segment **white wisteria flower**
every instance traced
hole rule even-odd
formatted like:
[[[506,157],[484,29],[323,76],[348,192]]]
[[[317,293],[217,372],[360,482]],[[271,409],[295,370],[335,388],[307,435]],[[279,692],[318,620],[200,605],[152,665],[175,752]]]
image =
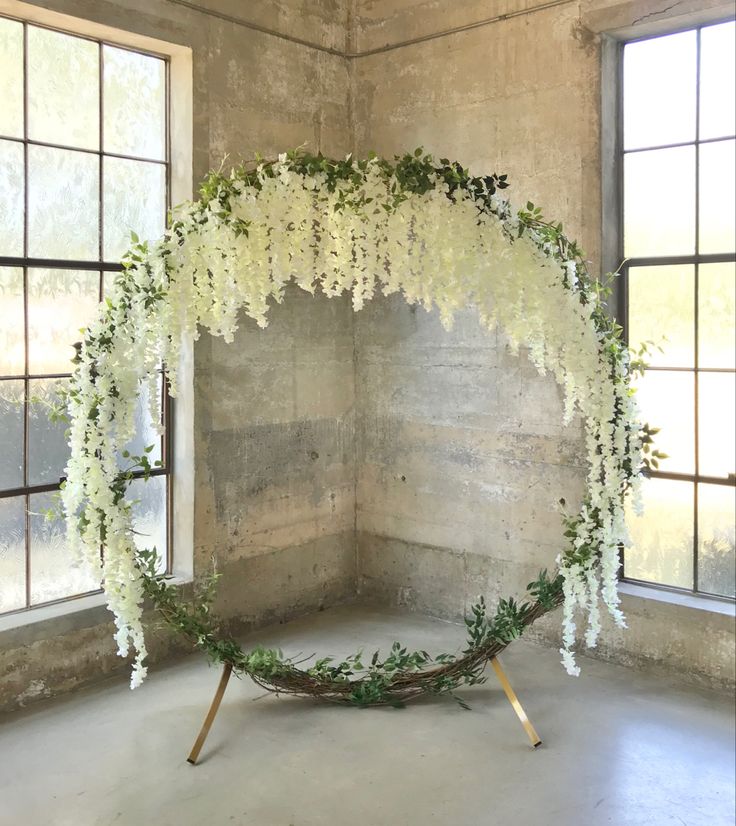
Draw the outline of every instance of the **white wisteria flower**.
[[[595,646],[600,630],[600,600],[618,624],[623,625],[616,587],[620,546],[627,541],[624,513],[625,495],[637,491],[642,449],[636,406],[629,385],[629,358],[616,327],[605,315],[595,282],[588,276],[580,251],[562,235],[560,226],[543,221],[537,211],[514,211],[498,191],[506,186],[503,176],[472,177],[457,164],[435,160],[418,152],[390,162],[380,158],[332,160],[304,153],[281,154],[275,161],[236,168],[231,175],[212,174],[203,185],[201,201],[178,207],[172,225],[158,242],[133,245],[101,315],[86,330],[69,396],[71,454],[62,495],[73,546],[102,576],[109,606],[114,615],[119,654],[135,653],[131,686],[139,685],[145,675],[146,652],[142,621],[143,589],[125,487],[128,481],[118,465],[119,452],[134,434],[136,397],[144,384],[153,410],[159,405],[157,372],[163,364],[174,397],[178,386],[177,367],[183,344],[205,331],[232,341],[241,311],[265,328],[270,301],[281,301],[287,282],[334,297],[349,292],[356,312],[379,290],[385,294],[400,291],[408,302],[438,311],[443,324],[449,328],[456,312],[472,303],[489,331],[499,324],[514,350],[524,344],[537,371],[551,374],[564,390],[566,424],[577,414],[584,418],[589,490],[578,514],[564,518],[569,545],[558,558],[564,596],[562,661],[570,674],[580,673],[573,656],[577,612],[587,615],[586,645]]]

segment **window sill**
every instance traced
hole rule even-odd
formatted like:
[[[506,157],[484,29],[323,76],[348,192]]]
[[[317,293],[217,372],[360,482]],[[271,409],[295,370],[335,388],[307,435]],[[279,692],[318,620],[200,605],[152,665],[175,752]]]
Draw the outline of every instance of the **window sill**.
[[[674,605],[678,605],[688,608],[732,617],[736,617],[736,604],[725,600],[713,599],[695,594],[679,593],[637,583],[621,581],[617,587],[620,594]]]
[[[95,593],[75,599],[43,606],[0,617],[0,651],[30,645],[38,641],[52,638],[76,631],[112,622],[112,614],[107,610],[105,593]],[[173,584],[184,584],[190,580],[184,577],[174,576],[169,581]]]

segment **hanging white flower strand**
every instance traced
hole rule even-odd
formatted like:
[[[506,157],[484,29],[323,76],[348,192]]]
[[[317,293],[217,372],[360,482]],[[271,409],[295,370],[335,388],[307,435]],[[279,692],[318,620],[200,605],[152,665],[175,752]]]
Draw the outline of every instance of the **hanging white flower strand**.
[[[545,222],[531,204],[515,214],[497,191],[506,187],[505,176],[471,177],[459,164],[434,160],[420,151],[389,161],[376,157],[335,161],[299,151],[224,174],[212,173],[201,187],[201,200],[178,208],[171,227],[158,242],[133,245],[99,318],[85,332],[70,390],[71,450],[62,496],[72,545],[102,577],[109,607],[115,618],[119,654],[135,653],[131,687],[141,684],[146,653],[142,621],[143,575],[139,567],[125,492],[131,474],[121,473],[118,453],[133,436],[136,397],[146,381],[152,406],[157,405],[157,371],[162,363],[175,397],[181,342],[198,338],[202,329],[231,342],[241,311],[266,327],[269,300],[281,301],[287,282],[334,297],[350,291],[356,311],[378,290],[386,294],[401,291],[408,302],[436,309],[448,328],[456,311],[473,303],[488,330],[500,324],[515,349],[524,344],[539,373],[551,373],[565,392],[565,423],[577,412],[584,418],[588,459],[587,493],[579,514],[564,520],[569,544],[557,558],[564,593],[562,661],[570,674],[578,674],[573,654],[576,611],[587,615],[586,645],[595,646],[599,631],[599,599],[620,626],[624,625],[616,589],[620,545],[627,543],[623,503],[628,492],[636,493],[642,458],[642,437],[629,381],[630,361],[618,327],[604,313],[599,286],[588,275],[579,249],[563,235],[561,226]]]

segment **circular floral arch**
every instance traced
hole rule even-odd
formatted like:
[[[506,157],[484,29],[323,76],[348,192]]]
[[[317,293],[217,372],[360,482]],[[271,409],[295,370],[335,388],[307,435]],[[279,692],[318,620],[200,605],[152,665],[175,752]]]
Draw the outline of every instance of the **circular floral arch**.
[[[271,689],[360,704],[399,702],[427,693],[448,693],[462,683],[478,682],[486,662],[544,613],[563,603],[563,664],[574,675],[575,611],[587,613],[586,644],[595,645],[599,632],[600,601],[623,626],[616,586],[620,545],[626,541],[625,496],[636,487],[649,433],[641,431],[630,386],[631,363],[619,329],[603,309],[604,288],[588,275],[580,249],[531,204],[516,212],[498,192],[507,186],[506,176],[473,177],[459,164],[417,152],[399,157],[334,160],[298,151],[236,167],[230,174],[211,173],[201,187],[199,201],[178,206],[163,237],[154,243],[134,243],[100,316],[85,330],[68,396],[71,452],[62,497],[72,543],[103,579],[109,607],[115,617],[119,654],[135,651],[131,686],[138,685],[146,675],[142,604],[149,595],[165,618],[212,656]],[[398,643],[383,660],[378,652],[366,665],[360,653],[337,664],[327,657],[305,670],[273,650],[242,651],[234,640],[219,637],[209,612],[214,579],[206,579],[192,605],[182,605],[175,588],[156,575],[154,550],[136,550],[126,489],[134,469],[151,470],[147,456],[131,457],[135,467],[120,469],[118,455],[134,433],[134,413],[141,382],[146,382],[153,410],[158,404],[157,370],[163,364],[174,397],[177,390],[177,367],[183,341],[198,337],[202,329],[231,342],[241,310],[265,328],[270,299],[280,302],[290,280],[306,291],[336,296],[350,291],[356,312],[377,291],[402,293],[408,303],[438,308],[444,326],[451,326],[455,310],[474,305],[485,328],[501,325],[514,348],[525,345],[539,373],[550,372],[564,390],[566,423],[578,412],[584,420],[588,464],[587,491],[578,514],[563,515],[566,541],[552,574],[542,571],[523,601],[502,600],[490,616],[481,598],[466,621],[469,637],[463,653],[436,655],[408,651]]]

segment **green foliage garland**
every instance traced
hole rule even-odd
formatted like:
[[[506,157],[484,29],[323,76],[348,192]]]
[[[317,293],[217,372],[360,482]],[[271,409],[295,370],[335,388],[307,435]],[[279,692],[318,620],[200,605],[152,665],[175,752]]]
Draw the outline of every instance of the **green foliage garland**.
[[[662,457],[650,449],[653,430],[639,425],[629,380],[638,363],[631,361],[619,327],[604,310],[611,287],[590,277],[581,249],[531,203],[516,213],[499,193],[508,186],[505,175],[473,176],[459,164],[417,151],[388,160],[374,156],[336,160],[298,150],[268,161],[258,158],[225,174],[213,171],[202,184],[199,202],[176,209],[164,239],[154,244],[135,240],[100,319],[85,332],[68,396],[72,451],[63,498],[70,531],[91,562],[99,564],[99,545],[105,545],[104,584],[116,621],[121,655],[133,644],[138,653],[131,685],[139,684],[145,673],[141,605],[143,594],[151,599],[166,621],[216,661],[226,663],[270,690],[362,705],[400,704],[423,694],[453,693],[459,686],[480,681],[485,663],[541,615],[564,603],[562,663],[575,674],[573,612],[578,606],[589,610],[588,644],[595,644],[598,632],[598,591],[619,625],[623,623],[615,588],[619,543],[624,541],[623,502],[643,466]],[[306,670],[271,649],[243,652],[234,640],[220,637],[210,610],[215,579],[206,579],[191,606],[180,604],[177,589],[155,573],[154,551],[137,551],[132,541],[131,507],[124,495],[136,469],[150,473],[149,456],[128,457],[132,464],[122,472],[115,469],[115,449],[131,431],[131,400],[139,381],[154,377],[160,359],[175,390],[178,349],[183,335],[198,335],[197,324],[231,340],[240,308],[265,326],[268,298],[279,300],[289,277],[308,291],[320,286],[328,296],[352,290],[356,310],[378,285],[387,293],[401,288],[409,301],[438,307],[444,324],[471,294],[483,300],[485,255],[492,249],[513,259],[517,278],[527,271],[537,279],[527,296],[522,283],[517,304],[500,292],[515,329],[508,331],[514,343],[530,332],[530,358],[541,372],[551,370],[566,390],[566,420],[577,406],[585,415],[589,461],[588,490],[579,514],[564,516],[566,545],[551,576],[545,570],[528,587],[526,601],[502,600],[490,616],[482,599],[470,609],[467,647],[459,654],[430,655],[395,644],[388,656],[355,654],[338,663],[324,657]],[[470,272],[437,270],[425,283],[411,257],[411,246],[422,230],[427,248],[436,239],[427,229],[447,215],[459,216],[454,226],[474,248]],[[559,300],[558,308],[574,325],[579,340],[570,346],[557,329],[550,347],[542,338],[550,324],[540,308],[545,298]],[[481,321],[488,327],[495,323],[494,309],[481,306]],[[444,244],[461,259],[466,250],[448,235]],[[378,270],[370,255],[380,248],[387,257]],[[255,222],[251,206],[261,200],[266,205]],[[518,289],[505,270],[501,289]],[[386,236],[368,238],[374,223]],[[335,238],[337,225],[350,237]],[[238,259],[242,252],[250,256],[247,266]]]

